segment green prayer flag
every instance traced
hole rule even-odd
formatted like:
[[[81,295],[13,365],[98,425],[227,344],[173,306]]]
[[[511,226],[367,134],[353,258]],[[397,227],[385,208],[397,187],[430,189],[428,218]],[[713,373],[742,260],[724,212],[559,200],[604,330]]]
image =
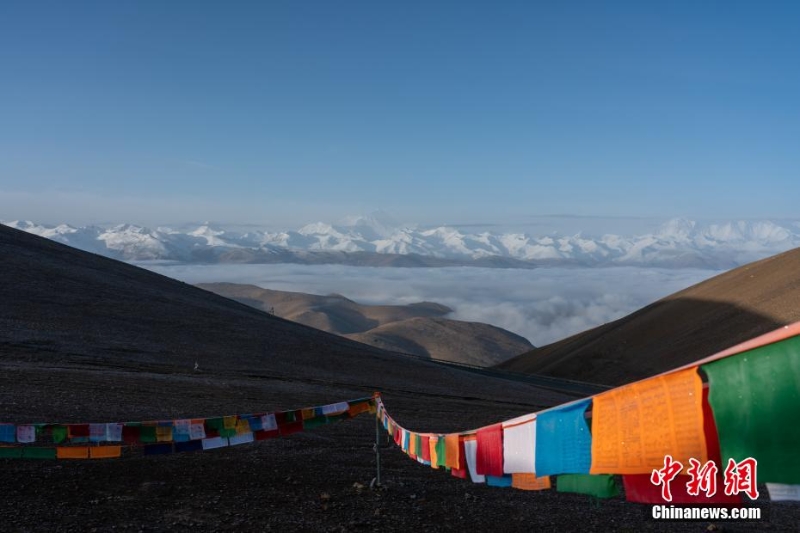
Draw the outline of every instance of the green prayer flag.
[[[416,443],[415,444],[416,455],[421,458],[423,456],[422,447],[422,436],[419,434],[415,434]]]
[[[231,437],[236,436],[237,432],[235,428],[223,428],[219,430],[219,436],[222,437]]]
[[[619,495],[619,490],[613,475],[566,474],[557,476],[557,491],[591,495],[600,498],[610,498]]]
[[[437,466],[442,467],[446,467],[446,444],[444,435],[439,435],[438,440],[435,446],[436,452],[437,462]]]
[[[220,431],[224,429],[224,418],[210,418],[205,420],[205,426],[215,430]]]
[[[140,431],[140,441],[144,443],[155,443],[157,440],[157,435],[156,426],[141,426]]]
[[[56,449],[54,448],[25,447],[23,450],[23,458],[28,459],[56,459]]]
[[[719,437],[722,459],[720,470],[724,471],[730,458],[737,462],[751,457],[757,460],[757,482],[800,484],[800,458],[797,451],[800,446],[800,335],[706,364],[701,367],[709,379],[709,402],[712,409]]]
[[[52,427],[52,438],[54,443],[61,443],[65,441],[68,434],[68,430],[66,426],[57,425]]]
[[[0,459],[5,459],[12,458],[17,459],[22,457],[22,448],[10,447],[0,447]]]
[[[330,422],[326,416],[318,416],[310,419],[304,420],[304,429],[312,429],[326,424]]]

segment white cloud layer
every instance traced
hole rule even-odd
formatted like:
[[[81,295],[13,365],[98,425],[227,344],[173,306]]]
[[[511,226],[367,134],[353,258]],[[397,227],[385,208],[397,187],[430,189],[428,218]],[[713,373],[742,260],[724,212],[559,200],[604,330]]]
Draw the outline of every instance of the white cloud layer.
[[[493,324],[524,336],[535,345],[541,346],[587,329],[624,316],[654,301],[719,273],[711,270],[626,267],[604,268],[543,268],[528,270],[463,267],[453,268],[381,268],[332,265],[186,265],[140,264],[157,272],[189,283],[216,282],[250,283],[266,288],[320,294],[339,293],[360,303],[371,304],[403,304],[427,300],[444,304],[455,310],[450,318]]]

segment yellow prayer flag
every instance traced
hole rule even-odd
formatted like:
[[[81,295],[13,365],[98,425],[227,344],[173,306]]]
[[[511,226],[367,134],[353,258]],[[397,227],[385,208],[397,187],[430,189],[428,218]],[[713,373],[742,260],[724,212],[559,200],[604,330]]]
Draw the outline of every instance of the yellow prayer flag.
[[[173,438],[173,430],[172,426],[157,426],[156,431],[156,440],[159,442],[171,442]]]
[[[438,442],[439,437],[435,435],[431,435],[429,438],[429,447],[431,466],[434,469],[438,469],[439,467],[437,463],[438,455],[437,456],[436,446]]]

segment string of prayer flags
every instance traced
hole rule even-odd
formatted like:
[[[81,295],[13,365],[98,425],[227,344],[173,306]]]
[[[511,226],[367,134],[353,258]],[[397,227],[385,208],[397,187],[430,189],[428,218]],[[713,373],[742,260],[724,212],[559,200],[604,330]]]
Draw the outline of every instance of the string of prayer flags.
[[[556,488],[558,492],[564,492],[584,494],[600,498],[611,498],[619,495],[619,489],[612,475],[567,474],[557,476]]]
[[[157,455],[177,452],[205,450],[251,443],[258,440],[288,435],[320,425],[351,418],[354,413],[375,412],[375,397],[369,397],[300,410],[272,413],[233,415],[220,417],[136,422],[48,424],[22,424],[0,423],[0,442],[9,444],[0,448],[0,458],[59,459],[96,459],[121,457],[121,446],[98,446],[103,442],[123,442],[128,445],[140,447],[144,455]],[[37,447],[25,446],[39,440],[56,444],[72,444],[50,447]],[[304,423],[303,413],[314,416]],[[90,443],[94,446],[73,446]],[[351,405],[356,407],[355,411],[350,409]]]
[[[585,417],[585,411],[591,404],[592,399],[586,399],[542,412],[537,414],[535,465],[535,472],[539,475],[547,475],[573,473],[589,473],[591,462],[591,444],[592,438]]]
[[[703,430],[702,381],[695,368],[659,376],[607,391],[594,396],[592,406],[592,441],[590,474],[649,474],[653,469],[662,468],[665,455],[671,455],[673,459],[687,466],[689,458],[696,458],[705,464],[707,456]]]
[[[757,459],[757,481],[787,484],[800,484],[800,461],[796,452],[800,439],[800,388],[797,381],[800,376],[800,335],[700,366],[709,380],[709,399],[718,431],[723,466],[731,460],[738,462],[750,457]]]
[[[536,430],[536,414],[530,414],[511,420],[502,423],[503,433],[503,471],[510,474],[517,473],[535,474]]]

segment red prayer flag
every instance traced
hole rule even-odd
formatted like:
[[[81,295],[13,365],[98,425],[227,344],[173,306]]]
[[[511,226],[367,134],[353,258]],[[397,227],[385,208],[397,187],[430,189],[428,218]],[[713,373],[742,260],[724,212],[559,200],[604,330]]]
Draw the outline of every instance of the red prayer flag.
[[[503,467],[503,455],[502,424],[500,423],[481,429],[477,431],[477,441],[476,470],[479,475],[485,475],[499,477],[504,476]]]

